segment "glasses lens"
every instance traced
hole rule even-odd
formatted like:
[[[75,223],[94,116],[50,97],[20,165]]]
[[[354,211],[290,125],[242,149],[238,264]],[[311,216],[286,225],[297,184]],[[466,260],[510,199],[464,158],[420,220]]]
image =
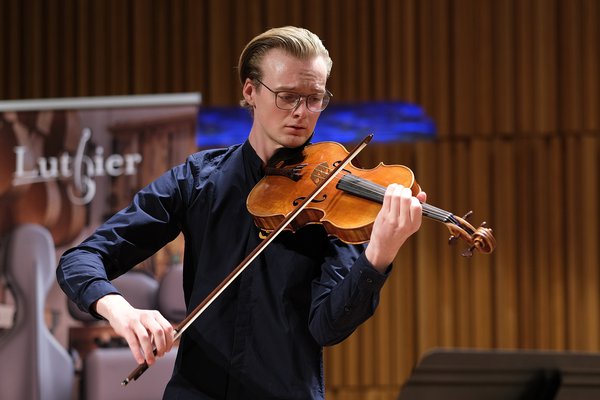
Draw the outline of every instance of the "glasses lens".
[[[329,102],[330,98],[328,94],[322,94],[317,95],[314,95],[308,96],[307,101],[307,105],[309,110],[316,112],[320,112],[326,108]]]
[[[276,95],[276,106],[281,109],[286,110],[295,109],[298,105],[303,96],[293,92],[278,92]],[[314,94],[307,97],[306,102],[307,107],[310,111],[319,112],[326,108],[330,100],[330,95],[327,93],[323,94]]]
[[[301,96],[295,93],[289,92],[278,92],[276,98],[277,102],[276,105],[280,108],[286,110],[292,109],[296,107]]]

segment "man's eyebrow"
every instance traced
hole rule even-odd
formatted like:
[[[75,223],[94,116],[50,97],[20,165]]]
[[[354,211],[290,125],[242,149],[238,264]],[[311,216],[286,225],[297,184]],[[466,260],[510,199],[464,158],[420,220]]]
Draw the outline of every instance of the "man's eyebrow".
[[[282,87],[277,87],[273,88],[273,90],[278,92],[282,91],[291,92],[299,94],[302,94],[296,88],[288,86],[280,86]],[[306,93],[307,95],[314,94],[322,94],[326,93],[326,88],[322,88],[324,89],[321,91],[317,89],[308,93]]]

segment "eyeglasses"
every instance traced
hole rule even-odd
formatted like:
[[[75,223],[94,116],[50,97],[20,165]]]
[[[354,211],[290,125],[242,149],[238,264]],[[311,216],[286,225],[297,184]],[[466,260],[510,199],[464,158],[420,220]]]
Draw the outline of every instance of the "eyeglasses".
[[[286,110],[290,110],[295,109],[299,105],[303,98],[306,99],[306,105],[308,110],[312,112],[321,112],[329,105],[330,98],[334,95],[327,90],[323,93],[305,95],[301,95],[297,93],[286,91],[274,91],[257,78],[258,82],[275,95],[275,104],[279,109]]]

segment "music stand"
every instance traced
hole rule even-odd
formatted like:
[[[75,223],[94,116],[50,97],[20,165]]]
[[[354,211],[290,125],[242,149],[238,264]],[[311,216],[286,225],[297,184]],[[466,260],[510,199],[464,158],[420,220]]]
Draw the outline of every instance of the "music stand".
[[[525,350],[521,351],[491,350],[435,350],[425,355],[417,365],[401,390],[398,400],[585,400],[600,399],[600,354],[569,352]]]

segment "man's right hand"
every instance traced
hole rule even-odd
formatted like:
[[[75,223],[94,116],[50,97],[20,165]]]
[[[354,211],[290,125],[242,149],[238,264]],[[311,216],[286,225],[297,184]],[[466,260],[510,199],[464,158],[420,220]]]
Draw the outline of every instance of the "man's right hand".
[[[108,321],[115,332],[126,340],[133,355],[138,364],[146,363],[151,366],[155,361],[156,357],[160,357],[171,350],[174,340],[174,327],[156,310],[143,310],[134,308],[125,298],[117,294],[111,294],[103,297],[95,303],[96,311]]]

